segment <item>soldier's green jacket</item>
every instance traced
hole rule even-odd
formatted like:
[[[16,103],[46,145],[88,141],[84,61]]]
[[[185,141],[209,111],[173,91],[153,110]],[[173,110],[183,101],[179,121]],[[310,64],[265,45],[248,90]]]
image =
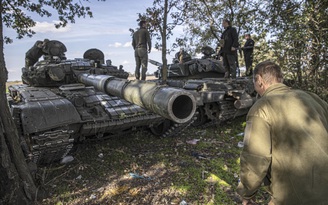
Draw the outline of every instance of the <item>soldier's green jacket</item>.
[[[141,28],[133,34],[132,45],[135,51],[136,48],[143,48],[147,49],[147,45],[149,50],[150,48],[151,50],[151,40],[149,32],[145,28]]]
[[[244,140],[244,147],[242,152],[240,161],[241,165],[240,182],[237,188],[237,192],[243,197],[247,199],[252,198],[263,183],[271,194],[275,205],[302,205],[312,205],[328,204],[328,106],[326,102],[320,99],[317,95],[299,90],[293,90],[284,85],[279,83],[269,87],[264,94],[252,107],[247,116]]]
[[[41,49],[43,48],[38,47],[38,45],[44,43],[41,41],[37,41],[33,46],[33,47],[28,50],[25,55],[25,59],[27,60],[27,64],[29,64],[26,66],[32,66],[37,62],[38,62],[39,59],[42,55],[47,54]]]

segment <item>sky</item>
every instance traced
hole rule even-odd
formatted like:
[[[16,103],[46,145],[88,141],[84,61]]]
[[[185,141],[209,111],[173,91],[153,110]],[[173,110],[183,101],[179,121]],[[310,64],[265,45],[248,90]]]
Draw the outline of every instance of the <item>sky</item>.
[[[134,73],[135,67],[134,52],[131,44],[132,40],[131,34],[129,28],[138,29],[137,20],[138,16],[137,13],[144,13],[147,7],[151,7],[153,0],[144,0],[140,1],[132,0],[107,0],[104,2],[99,2],[95,0],[88,2],[80,1],[86,6],[90,6],[93,13],[93,18],[76,18],[75,23],[69,24],[65,28],[57,29],[54,27],[54,23],[57,19],[54,16],[49,18],[45,17],[42,18],[35,14],[31,14],[31,17],[38,23],[33,29],[36,33],[32,38],[26,37],[22,39],[17,39],[17,34],[11,29],[4,27],[4,35],[12,38],[14,42],[4,46],[5,61],[8,72],[9,72],[8,81],[12,81],[21,80],[21,69],[25,63],[25,52],[32,47],[37,40],[42,40],[46,38],[53,40],[58,40],[65,44],[67,49],[66,55],[67,59],[82,58],[85,51],[91,48],[96,48],[101,50],[105,55],[105,60],[110,59],[115,66],[123,65],[123,69],[128,72]],[[152,51],[148,58],[161,62],[161,52],[152,47]],[[148,62],[148,73],[152,73],[157,70],[156,66],[152,65]],[[172,32],[178,35],[183,33],[182,29],[178,28]],[[167,55],[168,62],[171,62],[174,54]],[[174,37],[168,41],[168,45],[172,45]],[[155,45],[155,39],[153,39],[151,44]]]

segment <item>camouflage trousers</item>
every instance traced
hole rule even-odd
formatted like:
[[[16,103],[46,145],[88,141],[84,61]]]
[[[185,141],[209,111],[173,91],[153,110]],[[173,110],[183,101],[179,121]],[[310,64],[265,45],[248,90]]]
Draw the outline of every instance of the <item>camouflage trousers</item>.
[[[252,53],[248,53],[244,52],[244,58],[246,69],[246,76],[251,76],[252,74],[252,66],[253,58]]]
[[[136,79],[140,80],[140,67],[142,67],[141,76],[141,80],[145,80],[146,78],[147,67],[148,61],[148,56],[147,49],[143,47],[140,47],[135,49],[135,58],[136,64],[135,75]]]
[[[230,77],[231,74],[231,78],[236,78],[236,73],[237,75],[236,71],[237,67],[236,62],[236,55],[232,54],[227,54],[223,53],[223,64],[226,72],[226,76],[224,77]]]

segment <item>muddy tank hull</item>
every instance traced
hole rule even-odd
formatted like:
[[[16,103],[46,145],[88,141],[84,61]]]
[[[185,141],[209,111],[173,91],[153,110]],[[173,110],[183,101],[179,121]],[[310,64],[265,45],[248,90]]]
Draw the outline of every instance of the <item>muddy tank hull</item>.
[[[196,108],[196,103],[193,95],[182,89],[159,85],[153,82],[137,81],[131,81],[110,76],[85,74],[78,77],[82,83],[76,84],[65,84],[58,87],[34,87],[26,85],[14,85],[9,87],[10,105],[15,123],[19,131],[20,140],[26,157],[31,161],[37,164],[47,164],[58,161],[65,157],[76,143],[92,140],[102,140],[115,135],[122,135],[135,131],[148,129],[157,135],[166,136],[172,136],[178,134],[193,121]]]
[[[76,143],[92,140],[102,140],[115,135],[123,135],[133,131],[148,129],[159,136],[173,136],[180,132],[193,121],[196,108],[196,104],[192,95],[182,89],[161,86],[155,83],[139,81],[127,81],[128,73],[123,70],[123,66],[116,67],[111,64],[111,60],[105,60],[102,52],[97,49],[88,49],[81,58],[70,60],[65,58],[66,46],[59,41],[52,40],[47,42],[43,49],[44,59],[32,65],[23,68],[22,80],[24,84],[9,87],[8,101],[12,112],[12,116],[17,127],[24,154],[28,160],[37,164],[47,164],[61,160],[70,152]]]
[[[238,116],[245,115],[256,100],[256,93],[254,89],[252,78],[242,77],[238,77],[235,79],[230,79],[224,78],[225,70],[222,61],[215,56],[205,55],[200,59],[192,59],[186,62],[180,63],[169,64],[167,71],[167,78],[164,82],[170,87],[182,89],[193,95],[196,101],[197,109],[197,119],[193,124],[194,126],[219,124],[220,123],[234,118]],[[162,76],[163,68],[162,64],[153,60],[148,61],[158,67],[158,71],[155,72],[155,76],[159,79],[154,82],[163,82]]]
[[[49,89],[41,87],[37,88],[24,85],[16,85],[9,88],[11,98],[20,98],[19,102],[11,101],[10,103],[14,120],[18,128],[25,155],[32,161],[38,164],[46,164],[60,160],[68,154],[75,143],[88,140],[99,140],[116,135],[121,135],[129,132],[148,128],[161,122],[165,119],[159,115],[117,97],[98,92],[91,87],[85,87],[78,85],[74,88],[67,89],[66,87]]]
[[[203,125],[207,123],[208,125],[213,124],[217,124],[235,118],[235,117],[245,115],[256,100],[256,96],[251,79],[245,78],[237,78],[236,80],[232,81],[222,78],[201,78],[203,79],[175,80],[170,79],[166,81],[169,87],[170,86],[183,89],[193,94],[196,101],[198,114],[197,119],[194,123],[195,126]]]

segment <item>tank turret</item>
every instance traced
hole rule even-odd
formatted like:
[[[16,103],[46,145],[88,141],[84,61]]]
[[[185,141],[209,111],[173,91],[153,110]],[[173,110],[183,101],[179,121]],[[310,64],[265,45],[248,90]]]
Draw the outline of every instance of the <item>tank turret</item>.
[[[67,50],[65,46],[61,41],[52,40],[47,42],[43,48],[44,55],[44,59],[38,62],[34,66],[26,67],[22,68],[22,81],[26,84],[33,86],[39,86],[49,87],[58,86],[62,85],[67,84],[77,83],[77,76],[82,73],[94,74],[98,74],[109,75],[127,79],[128,77],[128,73],[124,71],[122,67],[118,68],[112,65],[110,60],[107,60],[105,65],[104,62],[104,56],[103,52],[98,49],[93,48],[88,50],[84,53],[83,58],[77,58],[72,60],[68,60],[65,55]]]
[[[215,53],[213,49],[207,46],[202,49],[203,57],[199,59],[195,58],[191,58],[189,54],[187,55],[186,52],[184,51],[180,54],[181,51],[176,54],[172,64],[169,64],[167,70],[167,77],[170,79],[188,79],[211,78],[220,78],[224,77],[225,71],[222,61],[218,60],[213,54]],[[155,76],[161,79],[162,75],[162,64],[154,60],[150,59],[149,58],[149,62],[154,65],[158,66],[158,71],[155,72]],[[184,57],[186,55],[189,57]]]
[[[196,98],[197,112],[197,119],[193,124],[194,126],[217,124],[222,122],[247,113],[249,108],[252,106],[256,99],[256,94],[253,87],[252,79],[245,77],[239,77],[235,80],[225,79],[224,76],[225,70],[222,61],[217,58],[214,50],[207,46],[202,49],[203,57],[199,59],[194,58],[182,63],[173,61],[177,63],[168,64],[166,86],[183,89],[187,92],[191,93]],[[162,81],[162,64],[153,60],[148,61],[158,67],[158,71],[154,72],[158,79],[156,81]]]

